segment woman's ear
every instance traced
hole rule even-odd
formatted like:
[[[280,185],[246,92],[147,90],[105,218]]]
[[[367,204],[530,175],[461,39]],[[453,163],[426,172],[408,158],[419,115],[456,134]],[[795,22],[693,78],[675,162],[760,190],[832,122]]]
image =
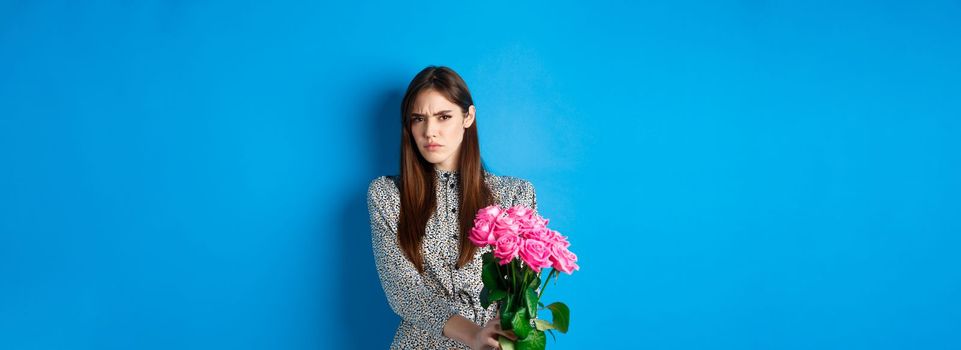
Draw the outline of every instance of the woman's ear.
[[[464,122],[464,128],[469,128],[473,123],[475,119],[475,114],[476,110],[473,104],[469,106],[467,115]]]

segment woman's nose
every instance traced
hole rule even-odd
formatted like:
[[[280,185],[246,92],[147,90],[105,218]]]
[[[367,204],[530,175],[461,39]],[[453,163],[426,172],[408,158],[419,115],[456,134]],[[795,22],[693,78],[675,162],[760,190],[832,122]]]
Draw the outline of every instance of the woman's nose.
[[[429,138],[432,137],[437,136],[437,131],[438,127],[436,122],[430,120],[432,119],[428,118],[425,121],[426,125],[425,132],[426,132],[425,136]]]

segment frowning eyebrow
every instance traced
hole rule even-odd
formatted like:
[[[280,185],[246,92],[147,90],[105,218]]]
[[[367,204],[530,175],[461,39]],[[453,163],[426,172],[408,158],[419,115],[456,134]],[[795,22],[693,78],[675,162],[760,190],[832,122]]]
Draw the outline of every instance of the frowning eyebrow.
[[[434,113],[435,116],[438,116],[451,113],[451,110],[444,110]],[[424,114],[416,113],[412,113],[411,116],[418,117],[422,117],[426,116]]]

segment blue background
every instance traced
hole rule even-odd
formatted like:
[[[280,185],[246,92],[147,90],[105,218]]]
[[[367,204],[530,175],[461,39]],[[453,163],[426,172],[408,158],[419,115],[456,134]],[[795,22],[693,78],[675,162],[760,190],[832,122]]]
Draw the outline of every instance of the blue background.
[[[546,300],[563,300],[572,307],[572,330],[549,348],[728,349],[959,349],[961,342],[961,3],[957,1],[751,1],[654,4],[565,2],[484,4],[444,3],[407,4],[202,1],[79,2],[3,1],[0,5],[0,349],[257,349],[386,348],[399,320],[388,307],[374,269],[365,199],[369,180],[397,169],[399,100],[410,78],[427,64],[449,65],[464,76],[475,97],[483,156],[493,173],[523,177],[535,184],[541,213],[572,241],[582,269],[549,290]]]

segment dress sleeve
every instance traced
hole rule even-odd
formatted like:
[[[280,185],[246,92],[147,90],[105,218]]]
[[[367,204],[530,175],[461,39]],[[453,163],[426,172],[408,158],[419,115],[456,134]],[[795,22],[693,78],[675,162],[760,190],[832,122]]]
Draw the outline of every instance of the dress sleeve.
[[[405,320],[435,336],[442,337],[444,325],[456,312],[447,300],[426,286],[422,276],[404,255],[397,242],[396,225],[390,225],[384,209],[390,194],[389,179],[382,177],[372,181],[368,189],[367,201],[370,218],[372,247],[379,278],[389,304],[393,311]]]

